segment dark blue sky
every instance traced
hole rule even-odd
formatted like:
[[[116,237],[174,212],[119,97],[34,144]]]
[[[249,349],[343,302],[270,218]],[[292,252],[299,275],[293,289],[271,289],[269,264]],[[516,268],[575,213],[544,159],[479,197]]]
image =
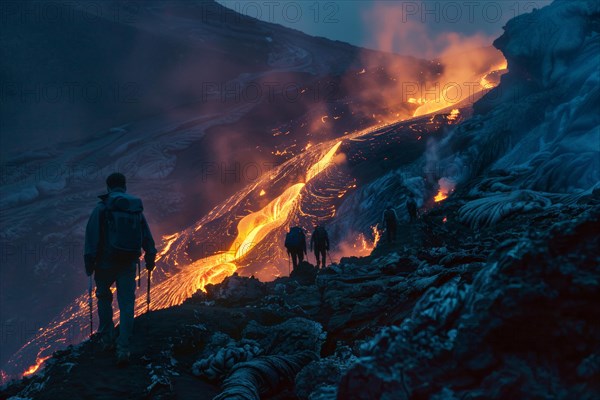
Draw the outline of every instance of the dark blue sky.
[[[448,46],[446,35],[452,32],[460,37],[477,35],[481,40],[490,41],[502,34],[502,28],[506,22],[513,17],[550,4],[552,0],[516,0],[494,1],[487,0],[443,1],[404,1],[384,0],[368,1],[362,0],[322,1],[272,1],[266,0],[252,1],[230,0],[217,0],[222,4],[241,13],[267,21],[281,24],[315,36],[321,36],[365,47],[424,57],[439,53]]]

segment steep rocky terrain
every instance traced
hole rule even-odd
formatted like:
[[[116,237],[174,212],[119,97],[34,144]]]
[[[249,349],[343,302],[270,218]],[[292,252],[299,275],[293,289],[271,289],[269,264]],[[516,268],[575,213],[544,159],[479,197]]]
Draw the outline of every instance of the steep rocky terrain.
[[[125,371],[114,367],[114,355],[100,352],[94,339],[56,354],[40,374],[4,387],[1,395],[46,399],[60,398],[375,399],[594,399],[600,397],[600,317],[597,305],[600,301],[600,220],[600,137],[597,107],[600,92],[598,2],[557,1],[550,6],[508,22],[505,34],[495,42],[509,61],[509,73],[503,76],[500,86],[474,105],[472,114],[460,111],[467,118],[448,130],[435,130],[426,149],[422,143],[415,154],[399,154],[395,165],[378,156],[378,163],[363,155],[379,155],[383,140],[340,145],[349,156],[346,166],[361,185],[342,200],[329,227],[333,233],[348,230],[364,232],[378,218],[386,203],[392,203],[405,221],[404,202],[408,193],[416,194],[422,214],[416,224],[401,223],[399,240],[394,244],[380,242],[368,258],[344,258],[319,271],[306,262],[289,276],[266,283],[236,274],[197,293],[180,306],[151,312],[138,318],[132,364]],[[372,132],[370,138],[398,138],[414,125],[411,121]],[[445,172],[435,186],[423,170],[434,159]],[[445,181],[456,185],[445,201],[434,203],[432,198]]]
[[[599,289],[600,259],[596,250],[600,244],[597,227],[600,220],[599,193],[574,205],[509,217],[493,229],[469,230],[455,218],[456,205],[451,201],[423,216],[414,225],[403,225],[401,239],[395,244],[380,244],[370,257],[344,259],[319,271],[305,262],[290,276],[267,283],[235,275],[193,297],[180,306],[147,314],[137,319],[132,363],[126,370],[115,367],[113,354],[100,351],[94,339],[56,354],[42,373],[6,388],[3,394],[40,399],[73,398],[140,398],[171,399],[214,398],[245,398],[309,399],[421,399],[493,399],[522,398],[593,399],[600,395],[598,346],[600,335],[600,313],[593,305],[600,301]]]

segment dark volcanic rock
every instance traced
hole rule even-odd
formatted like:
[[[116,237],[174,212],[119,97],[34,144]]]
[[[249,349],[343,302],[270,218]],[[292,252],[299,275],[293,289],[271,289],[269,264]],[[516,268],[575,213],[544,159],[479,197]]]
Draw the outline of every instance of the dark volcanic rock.
[[[267,354],[293,354],[301,351],[308,350],[312,351],[318,354],[321,350],[321,346],[326,336],[320,323],[303,318],[296,317],[274,326],[264,326],[252,321],[248,325],[244,331],[243,337],[257,341]]]
[[[217,285],[208,284],[206,287],[207,299],[216,301],[223,304],[236,305],[248,303],[260,300],[265,296],[266,292],[265,284],[261,282],[253,277],[242,277],[235,273],[231,276],[226,278],[221,284]]]
[[[280,355],[263,356],[248,362],[237,364],[228,378],[226,378],[223,384],[223,392],[214,398],[214,400],[259,400],[265,395],[276,393],[282,389],[285,385],[289,385],[300,370],[310,362],[318,357],[315,353],[308,351],[304,351],[296,354],[286,356]]]
[[[290,277],[295,280],[299,283],[303,285],[307,285],[314,284],[317,274],[318,270],[316,267],[305,261],[300,263],[299,263],[297,267],[292,270]]]
[[[487,399],[528,398],[565,398],[592,399],[600,396],[597,362],[594,355],[598,353],[600,340],[600,310],[590,304],[600,304],[600,257],[596,254],[600,244],[600,209],[582,214],[577,220],[557,223],[552,231],[529,239],[504,243],[493,256],[485,268],[477,274],[472,285],[455,278],[438,288],[431,287],[419,301],[408,318],[400,325],[383,329],[374,339],[363,346],[362,358],[345,376],[340,387],[339,399],[392,398],[483,398]]]
[[[300,399],[309,399],[313,400],[317,399],[326,398],[331,399],[335,397],[338,385],[345,372],[358,360],[348,346],[339,346],[334,355],[321,359],[313,361],[300,371],[297,376],[295,381],[296,393]]]

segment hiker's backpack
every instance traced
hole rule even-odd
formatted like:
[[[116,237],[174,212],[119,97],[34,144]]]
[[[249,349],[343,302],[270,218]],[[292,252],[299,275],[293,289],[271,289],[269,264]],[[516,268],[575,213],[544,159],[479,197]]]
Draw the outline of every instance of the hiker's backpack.
[[[143,215],[142,217],[143,208],[142,201],[138,198],[123,192],[111,192],[105,202],[104,216],[106,233],[105,240],[105,249],[110,261],[117,262],[132,262],[138,259],[141,254],[142,240],[143,234],[142,227]]]
[[[285,241],[285,247],[289,250],[298,250],[302,248],[302,241],[304,238],[304,234],[300,227],[294,227],[289,230],[291,231],[287,233]]]
[[[315,229],[314,234],[314,243],[317,249],[322,249],[327,247],[328,240],[328,236],[327,232],[323,227],[319,226]]]

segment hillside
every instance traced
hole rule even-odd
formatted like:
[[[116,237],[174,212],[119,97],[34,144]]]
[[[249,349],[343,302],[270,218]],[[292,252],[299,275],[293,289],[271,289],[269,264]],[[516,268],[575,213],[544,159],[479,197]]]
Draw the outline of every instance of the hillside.
[[[126,374],[112,365],[113,355],[98,352],[93,339],[55,354],[41,373],[3,388],[5,396],[29,398],[191,398],[414,399],[591,399],[598,398],[600,325],[597,307],[600,235],[597,230],[600,214],[600,118],[596,110],[600,96],[598,4],[592,1],[556,1],[552,5],[509,21],[503,35],[494,42],[509,64],[498,85],[473,104],[467,102],[430,114],[372,127],[362,126],[360,118],[344,121],[357,129],[341,135],[338,127],[299,153],[290,154],[269,173],[217,200],[208,212],[190,212],[166,238],[157,273],[152,312],[143,315],[146,300],[139,296],[134,359]],[[172,130],[160,124],[141,149],[122,153],[157,182],[165,178],[188,182],[192,153],[151,153],[154,145],[174,146],[172,152],[198,141],[193,130],[226,125],[253,114],[243,104],[235,117],[225,113]],[[288,263],[280,243],[289,225],[311,226],[316,220],[325,224],[337,246],[327,268],[317,272],[307,263],[287,277]],[[80,338],[87,334],[85,296],[78,296],[30,345],[37,350],[62,337],[63,332],[53,328],[64,321],[74,325]],[[391,246],[374,235],[386,205],[394,206],[401,220],[399,241]],[[140,191],[157,204],[177,203],[175,185],[156,191]],[[404,205],[409,194],[415,195],[422,217],[409,225]],[[106,136],[83,146],[100,158],[104,156],[110,140]],[[33,208],[32,217],[43,213],[39,203],[16,199]],[[82,186],[70,185],[74,199],[84,197]],[[74,147],[64,154],[79,156],[82,147]],[[366,257],[347,257],[346,247]],[[157,160],[168,161],[166,169],[155,169]],[[206,293],[198,290],[198,282],[207,282]]]

